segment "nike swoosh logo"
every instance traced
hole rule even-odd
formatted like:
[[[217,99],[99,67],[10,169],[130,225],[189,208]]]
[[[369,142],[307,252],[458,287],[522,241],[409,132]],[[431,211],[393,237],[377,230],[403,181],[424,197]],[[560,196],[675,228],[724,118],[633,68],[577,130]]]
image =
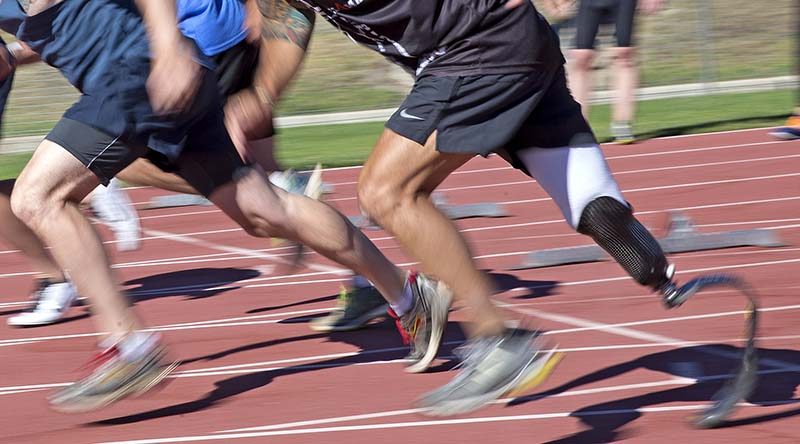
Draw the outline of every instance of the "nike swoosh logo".
[[[425,120],[424,118],[409,114],[406,109],[402,109],[400,113],[400,116],[407,119],[416,120]]]

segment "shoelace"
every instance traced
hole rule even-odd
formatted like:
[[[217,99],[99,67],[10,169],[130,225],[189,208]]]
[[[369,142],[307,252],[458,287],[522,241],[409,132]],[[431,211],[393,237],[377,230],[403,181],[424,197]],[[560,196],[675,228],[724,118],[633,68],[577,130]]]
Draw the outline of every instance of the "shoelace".
[[[418,319],[414,318],[414,322],[411,327],[411,331],[404,326],[402,320],[390,306],[387,310],[388,314],[395,320],[395,325],[400,335],[404,345],[410,345],[412,340],[415,338],[418,324]],[[409,272],[407,279],[407,284],[413,287],[417,285],[418,272],[414,270]],[[412,304],[411,310],[414,309]]]
[[[402,341],[404,345],[409,345],[411,342],[411,338],[409,334],[405,329],[400,318],[390,306],[387,310],[389,316],[393,318],[395,322],[395,325],[401,337]]]

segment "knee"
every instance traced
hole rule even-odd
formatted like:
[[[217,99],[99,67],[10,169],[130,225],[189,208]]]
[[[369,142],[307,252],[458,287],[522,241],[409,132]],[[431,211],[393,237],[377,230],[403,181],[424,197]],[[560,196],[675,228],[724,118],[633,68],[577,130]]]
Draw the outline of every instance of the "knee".
[[[402,188],[393,185],[384,178],[375,177],[375,175],[366,174],[359,179],[358,190],[358,200],[359,206],[363,214],[379,224],[388,217],[401,206],[404,198]]]
[[[573,50],[570,55],[571,63],[576,70],[583,71],[589,71],[592,67],[594,60],[594,50]]]
[[[636,50],[632,47],[623,47],[621,48],[616,48],[613,54],[614,62],[619,66],[628,68],[637,66]]]
[[[34,189],[27,187],[23,184],[18,183],[10,197],[10,205],[12,213],[27,225],[34,228],[41,225],[47,218],[48,209],[57,202],[49,202],[46,196]]]
[[[281,205],[271,206],[268,208],[262,205],[257,205],[246,203],[241,205],[241,209],[244,216],[244,220],[240,224],[243,230],[248,234],[255,237],[293,237],[290,233],[288,219],[285,210]]]

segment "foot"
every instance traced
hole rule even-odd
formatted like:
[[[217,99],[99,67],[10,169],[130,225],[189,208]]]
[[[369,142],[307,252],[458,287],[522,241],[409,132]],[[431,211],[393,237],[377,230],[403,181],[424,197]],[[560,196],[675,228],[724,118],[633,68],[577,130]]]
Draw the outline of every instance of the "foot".
[[[120,188],[118,180],[112,179],[107,187],[98,187],[93,193],[91,199],[91,206],[100,219],[114,232],[118,251],[129,251],[139,249],[141,242],[141,229],[138,215],[126,193]]]
[[[43,279],[38,281],[37,287],[32,296],[35,301],[35,305],[29,310],[9,318],[7,322],[9,326],[18,327],[26,327],[48,325],[56,322],[63,318],[69,309],[77,299],[77,292],[73,285],[69,281],[61,282],[53,282],[47,279]]]
[[[89,365],[94,367],[89,375],[65,388],[58,391],[48,398],[50,405],[54,410],[64,413],[77,413],[91,411],[107,406],[124,398],[142,394],[162,382],[179,363],[167,360],[165,348],[155,338],[151,343],[143,345],[146,349],[141,351],[135,358],[127,358],[123,356],[118,345],[114,345],[97,356]]]
[[[410,373],[419,373],[428,369],[435,358],[437,354],[447,322],[452,297],[452,293],[445,285],[422,274],[410,273],[408,279],[408,284],[411,288],[414,300],[412,307],[408,312],[399,317],[389,309],[389,314],[395,318],[397,326],[404,340],[412,349],[406,357],[407,363],[406,371]]]
[[[339,306],[327,316],[313,320],[310,325],[311,330],[324,332],[347,331],[359,329],[367,325],[372,320],[386,316],[388,305],[380,293],[373,286],[359,288],[355,287],[343,290],[338,299]]]
[[[621,122],[613,122],[611,126],[611,131],[614,143],[621,144],[633,144],[636,140],[630,122],[623,121]]]
[[[792,115],[787,121],[784,127],[778,128],[770,132],[769,134],[774,137],[779,139],[788,140],[795,140],[800,139],[800,116]]]
[[[518,396],[536,387],[550,375],[562,356],[555,348],[547,348],[537,333],[521,330],[509,330],[504,334],[497,337],[473,339],[457,352],[463,357],[459,374],[444,386],[423,396],[417,403],[428,410],[424,413],[434,416],[445,416],[468,413],[504,396]]]

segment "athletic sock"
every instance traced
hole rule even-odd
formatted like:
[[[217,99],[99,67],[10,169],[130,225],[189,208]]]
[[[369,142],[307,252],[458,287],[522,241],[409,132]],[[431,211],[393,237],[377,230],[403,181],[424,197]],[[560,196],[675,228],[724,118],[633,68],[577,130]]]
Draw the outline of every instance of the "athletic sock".
[[[410,310],[413,306],[414,302],[414,298],[413,291],[411,287],[411,282],[407,279],[401,294],[400,299],[397,303],[390,303],[390,307],[395,313],[398,317],[402,316]]]
[[[156,346],[160,339],[158,335],[150,333],[137,332],[133,332],[121,340],[117,345],[121,358],[127,361],[134,361],[139,359],[147,354]]]

